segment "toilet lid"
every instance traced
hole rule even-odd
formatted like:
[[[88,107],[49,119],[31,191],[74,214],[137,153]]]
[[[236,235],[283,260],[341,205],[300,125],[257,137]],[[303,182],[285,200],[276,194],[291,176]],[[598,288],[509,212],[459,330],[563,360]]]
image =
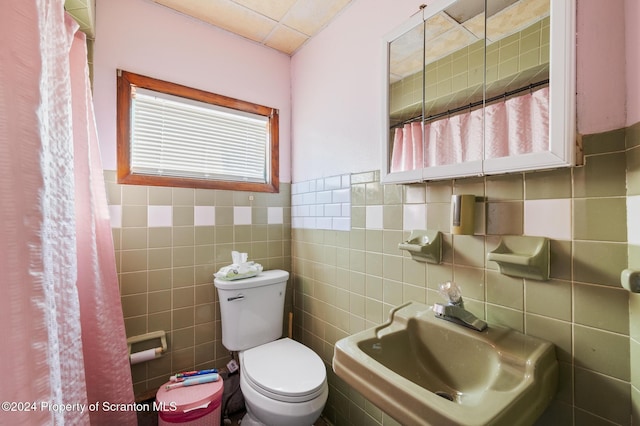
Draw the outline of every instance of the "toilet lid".
[[[314,398],[322,392],[326,377],[326,373],[324,364],[318,355],[306,346],[288,338],[284,338],[247,350],[243,352],[242,368],[246,381],[256,390],[264,395],[273,399],[292,402],[297,401],[306,401]]]

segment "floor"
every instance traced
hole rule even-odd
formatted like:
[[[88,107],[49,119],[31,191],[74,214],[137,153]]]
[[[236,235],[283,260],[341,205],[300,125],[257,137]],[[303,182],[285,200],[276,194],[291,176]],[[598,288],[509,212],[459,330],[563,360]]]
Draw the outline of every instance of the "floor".
[[[138,419],[138,426],[158,426],[158,416],[157,412],[152,410],[152,400],[149,400],[142,403],[149,407],[148,411],[144,410],[138,411],[137,415]],[[244,412],[240,412],[230,417],[230,419],[225,419],[224,423],[220,423],[226,426],[236,426],[241,424],[240,420],[241,420],[244,415]],[[314,424],[313,426],[330,426],[323,418],[319,418]]]
[[[138,426],[158,426],[158,413],[152,409],[152,400],[143,402],[147,408],[148,406],[150,410],[142,410],[138,411],[137,415],[138,419]],[[239,413],[234,415],[227,421],[220,424],[235,426],[240,424],[240,421],[244,413]]]
[[[155,400],[155,392],[150,392],[144,395],[139,395],[137,401],[145,406],[137,412],[138,426],[158,426],[158,412],[153,409],[153,403]],[[230,385],[229,390],[232,395],[240,389],[239,381],[237,376],[233,379],[225,369],[221,369],[220,372],[225,381],[225,385]],[[221,425],[228,426],[237,426],[241,424],[241,420],[245,413],[244,411],[241,411],[229,416]],[[321,416],[312,426],[331,426]],[[238,409],[244,406],[244,402],[241,398],[239,402],[236,399],[236,408],[231,409]]]

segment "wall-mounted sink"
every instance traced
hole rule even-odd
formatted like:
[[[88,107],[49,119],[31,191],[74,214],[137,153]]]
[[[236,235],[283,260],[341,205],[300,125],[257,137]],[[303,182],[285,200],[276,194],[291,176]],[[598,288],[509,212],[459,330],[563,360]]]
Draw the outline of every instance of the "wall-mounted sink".
[[[558,377],[558,365],[553,344],[510,329],[491,326],[480,332],[435,317],[431,306],[412,302],[393,310],[385,324],[340,340],[335,345],[333,368],[337,375],[377,406],[403,424],[426,425],[531,425],[540,416],[554,396]]]

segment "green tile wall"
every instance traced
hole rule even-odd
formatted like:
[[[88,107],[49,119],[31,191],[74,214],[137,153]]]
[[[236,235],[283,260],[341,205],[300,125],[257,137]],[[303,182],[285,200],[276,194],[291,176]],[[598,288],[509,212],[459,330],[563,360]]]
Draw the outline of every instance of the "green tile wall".
[[[509,36],[495,42],[488,41],[485,54],[485,41],[480,40],[458,51],[425,65],[424,74],[416,73],[392,84],[389,96],[390,110],[393,116],[401,120],[422,114],[423,96],[425,100],[425,116],[458,106],[474,102],[483,99],[483,82],[486,77],[488,97],[503,94],[505,86],[513,90],[548,77],[549,47],[549,18],[545,18],[520,32]],[[514,84],[513,80],[520,82]]]
[[[629,328],[630,336],[631,380],[632,424],[640,424],[640,294],[631,294],[629,302]],[[637,199],[640,194],[640,122],[626,129],[626,133],[627,179],[627,196]],[[628,267],[640,270],[640,245],[636,242],[640,241],[640,235],[630,235],[629,239],[630,243],[628,249]],[[629,217],[629,222],[638,220],[637,211],[635,216]]]
[[[619,271],[627,266],[640,268],[640,245],[627,244],[625,198],[640,196],[640,123],[629,128],[584,137],[586,165],[570,169],[405,185],[380,185],[378,171],[352,175],[352,228],[350,232],[290,228],[290,185],[284,184],[282,194],[250,194],[227,191],[183,190],[158,187],[124,187],[115,183],[115,173],[105,172],[109,204],[121,208],[122,224],[113,231],[127,336],[163,329],[169,332],[170,354],[152,362],[131,366],[137,396],[155,390],[169,375],[183,369],[223,366],[229,357],[221,342],[217,295],[211,281],[212,273],[227,263],[232,249],[250,252],[266,267],[293,271],[286,311],[294,307],[295,337],[314,349],[326,361],[331,390],[324,416],[335,425],[398,424],[335,376],[330,367],[336,340],[384,321],[389,309],[411,299],[428,303],[439,300],[436,289],[439,282],[454,279],[462,286],[468,308],[478,316],[554,342],[561,368],[557,396],[538,424],[623,424],[640,423],[640,297],[620,289]],[[572,239],[551,241],[551,281],[539,282],[501,276],[495,266],[484,261],[487,252],[497,245],[500,234],[522,231],[522,204],[525,200],[572,199]],[[426,204],[427,227],[445,232],[444,264],[426,265],[413,261],[396,248],[409,234],[403,228],[402,216],[404,204]],[[484,198],[474,236],[453,236],[448,233],[450,198],[453,193],[473,193]],[[174,214],[171,227],[150,227],[146,213],[149,206],[170,206]],[[193,212],[196,206],[215,206],[216,226],[193,226]],[[381,206],[384,218],[383,229],[366,229],[366,206]],[[252,225],[234,225],[234,206],[252,207]],[[267,225],[267,208],[275,206],[284,207],[284,224]]]
[[[352,228],[350,232],[300,229],[292,229],[292,249],[295,337],[316,351],[327,364],[330,386],[329,400],[324,415],[334,425],[396,425],[395,421],[373,406],[331,371],[333,346],[338,339],[381,323],[391,308],[412,299],[429,304],[441,300],[436,290],[439,283],[453,279],[461,285],[468,309],[491,323],[507,326],[555,342],[560,366],[560,380],[556,397],[537,424],[544,425],[579,425],[630,424],[634,414],[634,424],[640,422],[640,298],[621,288],[619,276],[621,270],[633,264],[640,268],[640,247],[628,244],[626,198],[640,193],[640,146],[637,125],[626,129],[584,137],[586,160],[584,166],[567,169],[399,186],[380,185],[377,172],[352,175]],[[485,262],[486,254],[497,245],[501,234],[523,233],[523,203],[532,200],[571,200],[571,238],[551,241],[552,260],[550,281],[545,282],[507,277],[500,274],[495,265]],[[439,265],[418,263],[397,249],[397,244],[408,237],[409,231],[403,229],[403,205],[425,204],[427,227],[444,232],[444,262]],[[484,198],[474,236],[451,236],[448,225],[451,195],[455,193],[471,193]],[[367,206],[383,206],[384,229],[366,229]]]
[[[105,175],[109,205],[122,211],[122,225],[112,228],[114,240],[123,312],[127,337],[164,329],[167,333],[169,353],[163,357],[131,366],[136,398],[150,397],[175,372],[194,369],[223,367],[230,358],[221,341],[220,317],[217,293],[213,284],[213,273],[231,262],[231,251],[236,250],[249,253],[250,259],[259,262],[267,269],[291,270],[290,244],[291,238],[291,201],[290,184],[281,182],[279,194],[252,193],[231,191],[121,185],[116,183],[115,172],[106,170]],[[161,227],[151,226],[148,222],[148,211],[156,207],[165,208],[172,212],[172,223]],[[201,206],[215,207],[215,226],[195,226],[194,221],[194,210]],[[234,225],[234,207],[251,207],[251,225]],[[282,208],[283,223],[269,224],[268,209],[273,207]],[[288,289],[285,312],[292,310],[292,290]]]

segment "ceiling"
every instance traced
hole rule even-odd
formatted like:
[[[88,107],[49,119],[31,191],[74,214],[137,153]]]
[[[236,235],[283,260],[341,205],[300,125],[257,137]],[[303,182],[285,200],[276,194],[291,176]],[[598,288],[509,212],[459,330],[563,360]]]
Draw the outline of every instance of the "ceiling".
[[[166,7],[241,36],[289,55],[294,53],[311,38],[317,34],[346,7],[354,0],[150,0],[162,7]],[[95,38],[95,0],[65,0],[65,7],[79,22],[83,31],[91,38]]]
[[[485,0],[467,0],[458,2],[425,20],[425,28],[417,26],[393,41],[390,56],[391,81],[393,82],[414,74],[422,69],[423,64],[428,64],[449,55],[486,37],[486,43],[490,44],[524,29],[550,14],[550,0],[487,0],[487,13],[485,13]],[[425,44],[429,46],[427,50],[423,53]]]

